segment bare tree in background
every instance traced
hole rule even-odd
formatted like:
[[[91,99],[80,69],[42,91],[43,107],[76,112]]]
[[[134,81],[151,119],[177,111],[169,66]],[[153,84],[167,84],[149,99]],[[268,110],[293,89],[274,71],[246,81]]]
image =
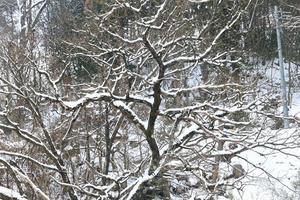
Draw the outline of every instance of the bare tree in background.
[[[21,30],[17,33],[20,42],[12,54],[8,54],[10,48],[9,43],[1,43],[1,55],[3,72],[10,65],[14,66],[0,76],[1,92],[3,96],[0,127],[9,134],[1,133],[0,154],[1,185],[26,199],[171,199],[176,197],[184,199],[195,198],[217,199],[220,195],[226,197],[228,188],[237,188],[238,182],[249,174],[241,164],[233,163],[233,159],[248,161],[241,153],[262,148],[278,151],[297,147],[298,137],[294,132],[287,132],[281,136],[266,130],[275,116],[264,109],[269,102],[256,88],[257,79],[244,75],[244,52],[241,44],[232,39],[241,40],[240,30],[242,17],[253,2],[214,2],[198,3],[178,0],[150,1],[46,1],[37,2],[24,0],[22,5],[27,6],[25,14],[21,12]],[[22,58],[22,62],[11,60],[12,55]],[[39,26],[39,20],[47,22],[48,27]]]

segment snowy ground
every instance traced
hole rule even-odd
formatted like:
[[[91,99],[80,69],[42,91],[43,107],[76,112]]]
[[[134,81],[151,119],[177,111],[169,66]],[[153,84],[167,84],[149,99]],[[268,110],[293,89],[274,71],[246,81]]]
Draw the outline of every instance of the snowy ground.
[[[290,115],[293,116],[297,117],[300,121],[300,92],[297,92],[293,94],[292,102],[291,104],[291,108],[289,112]]]
[[[242,164],[247,172],[249,172],[250,177],[245,179],[241,184],[243,188],[241,192],[236,190],[232,191],[235,200],[282,200],[289,199],[293,200],[300,199],[300,189],[299,187],[295,189],[295,182],[300,180],[300,161],[298,158],[269,150],[257,149],[257,152],[251,151],[241,155],[249,161],[249,164],[240,160],[235,161]],[[289,112],[289,116],[295,116],[300,118],[300,92],[298,92],[293,94],[293,98],[292,105]],[[298,135],[300,134],[300,128],[291,128],[286,130],[281,130],[277,133],[282,136],[289,133],[294,132]],[[290,154],[300,155],[300,148],[296,148],[287,152]],[[264,156],[258,154],[262,152],[270,155]]]
[[[265,200],[286,199],[279,197],[287,196],[291,196],[291,197],[295,195],[293,184],[296,180],[300,169],[300,160],[294,157],[285,155],[281,153],[275,153],[269,150],[270,156],[261,156],[257,153],[252,151],[247,153],[241,156],[247,159],[251,164],[245,162],[237,161],[245,167],[247,172],[249,173],[250,177],[245,179],[242,184],[244,185],[242,192],[233,191],[235,199],[248,200]],[[300,148],[292,150],[295,152],[288,152],[291,153],[300,154]]]

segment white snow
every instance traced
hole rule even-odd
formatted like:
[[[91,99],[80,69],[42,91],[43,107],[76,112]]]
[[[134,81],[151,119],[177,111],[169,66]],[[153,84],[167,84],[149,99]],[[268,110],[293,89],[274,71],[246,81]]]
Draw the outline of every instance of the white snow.
[[[0,194],[1,194],[7,197],[12,198],[19,200],[25,200],[27,199],[19,194],[21,193],[18,193],[18,192],[8,188],[0,186]]]
[[[255,149],[252,151],[243,152],[240,156],[245,159],[235,158],[232,160],[232,164],[237,163],[241,164],[248,173],[249,177],[248,177],[241,181],[244,187],[240,195],[237,190],[233,191],[236,200],[268,200],[274,199],[274,191],[281,191],[287,193],[285,194],[293,195],[293,182],[295,178],[300,170],[300,159],[293,156],[300,156],[300,147],[281,152],[280,152],[260,147]],[[291,137],[289,134],[293,135],[294,131],[299,132],[299,130],[295,129],[288,129],[290,130],[272,131],[273,134],[277,134],[279,139],[286,137],[284,136]],[[287,155],[286,153],[291,154]]]

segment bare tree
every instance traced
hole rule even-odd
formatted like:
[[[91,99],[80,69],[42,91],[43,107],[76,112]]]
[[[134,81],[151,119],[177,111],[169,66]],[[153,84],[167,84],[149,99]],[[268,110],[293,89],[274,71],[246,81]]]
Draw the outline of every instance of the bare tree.
[[[207,1],[202,3],[177,0],[151,1],[98,1],[76,2],[84,7],[73,12],[67,5],[74,5],[73,1],[55,2],[45,1],[35,4],[30,1],[22,1],[32,12],[25,12],[28,20],[24,22],[29,28],[25,29],[24,44],[16,47],[21,51],[20,55],[15,52],[11,55],[23,57],[24,62],[12,62],[14,66],[7,75],[0,75],[1,93],[6,96],[2,106],[0,127],[11,132],[0,144],[0,166],[5,175],[6,186],[25,198],[32,199],[171,199],[176,196],[183,199],[190,199],[192,195],[198,198],[215,199],[219,196],[226,196],[227,188],[236,188],[238,181],[248,175],[242,164],[232,163],[233,159],[251,163],[242,154],[248,151],[257,151],[261,148],[287,153],[286,149],[298,147],[299,137],[294,132],[278,133],[266,129],[272,120],[280,117],[266,111],[265,107],[270,101],[256,89],[257,78],[251,77],[244,80],[242,69],[238,73],[232,68],[243,67],[243,50],[238,43],[227,46],[232,39],[230,33],[238,34],[240,30],[239,23],[252,2],[240,3],[234,1],[226,2]],[[49,38],[39,40],[44,34],[39,32],[38,20],[53,21],[49,8],[70,9],[61,25],[70,25],[69,35],[50,34]],[[4,43],[1,56],[4,61],[10,60],[7,47]],[[14,76],[25,65],[29,74],[20,73],[20,79]],[[47,44],[53,45],[49,50],[40,46]],[[55,52],[58,43],[62,49]],[[201,11],[196,18],[195,12]],[[48,12],[49,16],[42,14]],[[221,21],[220,14],[224,17]]]

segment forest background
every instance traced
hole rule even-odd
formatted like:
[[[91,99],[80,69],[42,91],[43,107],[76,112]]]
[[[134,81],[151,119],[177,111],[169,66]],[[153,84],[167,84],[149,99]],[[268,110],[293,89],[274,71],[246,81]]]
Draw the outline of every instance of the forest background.
[[[205,1],[165,0],[0,0],[0,139],[0,199],[18,199],[137,199],[299,199],[300,191],[299,176],[300,114],[300,2],[296,0],[281,1],[263,0],[211,0]],[[275,5],[279,8],[279,19],[286,84],[286,98],[290,115],[283,118],[282,109],[284,105],[278,56],[278,43],[276,30]],[[283,126],[286,119],[289,123],[289,128]]]

